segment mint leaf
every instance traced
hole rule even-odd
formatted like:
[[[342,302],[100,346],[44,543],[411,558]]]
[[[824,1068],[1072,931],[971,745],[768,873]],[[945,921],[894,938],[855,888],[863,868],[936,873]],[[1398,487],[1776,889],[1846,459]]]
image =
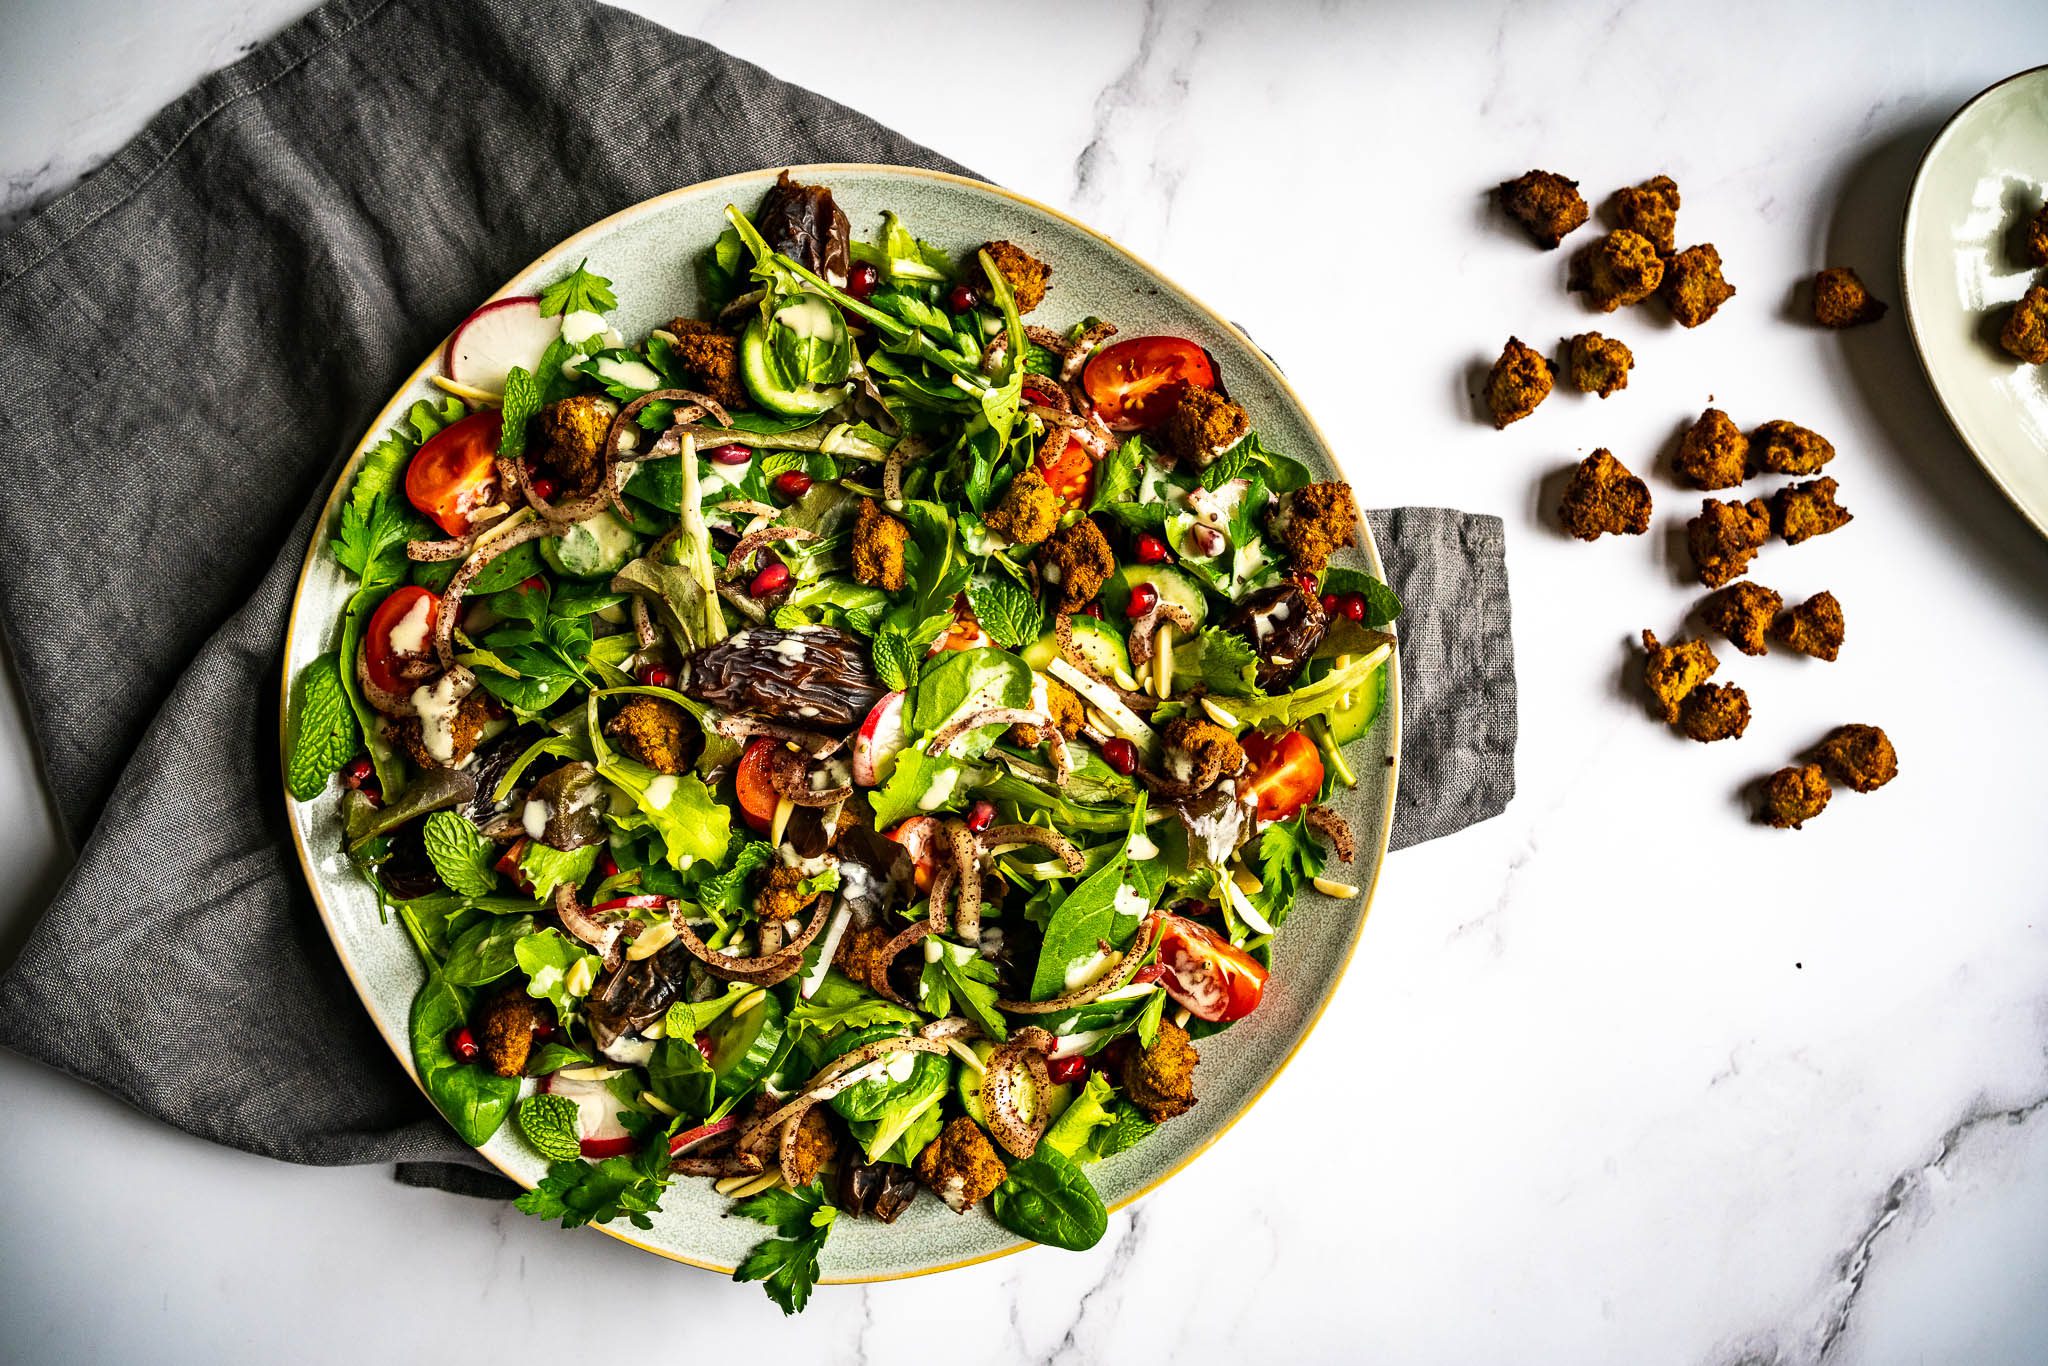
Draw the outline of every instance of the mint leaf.
[[[564,1161],[580,1157],[579,1108],[575,1101],[565,1096],[549,1094],[537,1094],[524,1098],[515,1114],[519,1129],[530,1145],[542,1155],[556,1161]]]
[[[1203,489],[1214,490],[1235,479],[1254,477],[1260,471],[1257,440],[1249,435],[1226,450],[1201,472],[1200,482]]]
[[[872,650],[874,665],[878,676],[885,686],[893,690],[908,689],[916,677],[919,653],[906,635],[893,628],[886,628],[873,637]]]
[[[488,895],[495,889],[496,875],[492,867],[492,845],[470,821],[453,811],[443,810],[429,815],[424,822],[422,834],[427,852],[441,881],[452,890],[465,896],[476,897]]]
[[[1342,567],[1331,567],[1325,571],[1322,586],[1323,592],[1344,595],[1357,592],[1365,599],[1366,615],[1362,624],[1369,629],[1377,629],[1394,620],[1403,610],[1399,598],[1389,586],[1370,574]]]
[[[524,367],[514,366],[509,371],[505,382],[499,450],[500,455],[516,459],[524,455],[529,421],[540,412],[542,405],[542,385]]]
[[[978,582],[970,581],[966,591],[971,609],[983,628],[998,644],[1011,649],[1021,649],[1036,641],[1041,633],[1042,611],[1040,602],[1021,586],[1011,580],[990,580]]]
[[[611,287],[612,281],[587,270],[587,257],[570,275],[543,289],[539,297],[539,308],[544,317],[576,311],[604,312],[617,307],[618,301]]]
[[[360,749],[360,734],[341,679],[337,657],[331,653],[318,657],[302,672],[296,729],[288,764],[288,787],[295,799],[309,801],[325,789],[328,778]]]

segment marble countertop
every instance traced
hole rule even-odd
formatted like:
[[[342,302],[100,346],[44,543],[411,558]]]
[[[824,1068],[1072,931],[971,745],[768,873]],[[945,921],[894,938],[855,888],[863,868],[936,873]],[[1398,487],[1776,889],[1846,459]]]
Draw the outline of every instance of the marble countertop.
[[[1918,156],[1940,121],[1976,90],[2040,57],[2048,15],[2037,2],[948,6],[943,22],[878,2],[634,6],[867,112],[1130,245],[1241,323],[1286,366],[1370,504],[1452,504],[1505,517],[1521,682],[1520,794],[1504,816],[1391,858],[1352,973],[1289,1076],[1206,1156],[1077,1254],[1036,1251],[934,1280],[824,1291],[787,1325],[756,1289],[497,1208],[405,1188],[383,1171],[300,1169],[212,1148],[2,1054],[0,1326],[23,1360],[411,1359],[758,1347],[767,1331],[809,1360],[1871,1363],[2048,1359],[2048,547],[2002,502],[1950,434],[1914,363],[1896,293],[1897,212]],[[1851,639],[1838,663],[1723,653],[1756,719],[1741,742],[1697,747],[1648,720],[1631,694],[1629,639],[1679,630],[1698,593],[1684,578],[1681,510],[1660,454],[1710,400],[1742,422],[1785,417],[1818,428],[1842,453],[1831,468],[1857,520],[1839,536],[1765,552],[1764,579],[1791,597],[1831,588],[1846,605]],[[1684,187],[1680,238],[1717,244],[1740,294],[1694,333],[1633,312],[1600,323],[1636,350],[1629,390],[1607,401],[1563,393],[1504,434],[1473,420],[1473,372],[1513,333],[1544,347],[1588,316],[1563,292],[1564,253],[1542,254],[1497,219],[1486,191],[1532,165],[1579,177],[1591,193],[1668,171]],[[302,0],[146,6],[133,0],[20,0],[0,50],[0,226],[89,169],[203,73],[288,23]],[[1793,834],[1751,825],[1738,794],[1843,720],[1886,726],[1904,776]],[[12,946],[63,871],[16,705],[0,705],[0,945]],[[1661,515],[1650,537],[1580,544],[1555,529],[1558,475],[1596,445],[1650,477]],[[1842,336],[1801,325],[1794,283],[1823,264],[1854,264],[1896,306],[1885,324]],[[950,93],[997,52],[1039,51],[1011,95],[1030,136],[959,115]],[[1332,1175],[1316,1175],[1311,1136],[1335,1122]]]

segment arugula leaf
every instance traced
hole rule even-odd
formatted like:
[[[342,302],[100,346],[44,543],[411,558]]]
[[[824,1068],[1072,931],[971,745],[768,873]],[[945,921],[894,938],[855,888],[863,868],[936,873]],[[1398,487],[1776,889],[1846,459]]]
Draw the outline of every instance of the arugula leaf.
[[[566,1096],[537,1093],[522,1100],[515,1114],[518,1127],[530,1146],[543,1156],[555,1161],[567,1161],[580,1157],[579,1108],[575,1101]]]
[[[1250,723],[1292,728],[1313,716],[1325,715],[1339,704],[1343,697],[1362,688],[1376,670],[1386,665],[1391,655],[1381,649],[1355,657],[1350,665],[1334,669],[1322,678],[1298,685],[1291,691],[1268,697],[1234,699],[1228,709],[1241,720]]]
[[[911,642],[908,636],[897,628],[885,627],[872,638],[873,663],[879,678],[891,690],[908,689],[915,680],[921,652]]]
[[[1043,615],[1041,603],[1020,585],[1008,580],[970,580],[966,590],[970,608],[983,627],[998,644],[1011,649],[1021,649],[1036,641],[1042,632]]]
[[[542,316],[552,316],[577,311],[604,312],[617,307],[618,301],[611,287],[612,281],[587,270],[587,257],[569,276],[544,288],[539,295],[539,306]]]
[[[1403,611],[1401,601],[1389,586],[1369,573],[1333,565],[1325,571],[1322,587],[1324,592],[1342,595],[1358,593],[1365,599],[1366,619],[1360,624],[1369,629],[1377,629],[1394,620]]]
[[[519,864],[521,872],[531,884],[536,901],[547,902],[558,884],[580,887],[594,869],[600,846],[593,844],[568,852],[557,850],[536,840],[529,840],[521,854]]]
[[[499,455],[517,459],[525,453],[528,422],[538,414],[542,406],[542,387],[532,374],[522,367],[513,365],[506,378],[503,396]]]
[[[452,890],[465,896],[487,896],[495,889],[496,875],[493,866],[493,846],[469,820],[454,811],[445,810],[432,813],[425,820],[422,833],[427,852],[441,881]]]
[[[300,801],[309,801],[325,789],[328,778],[361,749],[360,733],[341,678],[337,655],[330,653],[317,657],[300,675],[296,725],[287,768],[289,791]]]
[[[769,1298],[790,1315],[803,1311],[819,1275],[819,1256],[839,1211],[825,1201],[822,1189],[816,1182],[800,1191],[768,1191],[737,1203],[733,1213],[773,1226],[781,1236],[758,1244],[734,1272],[735,1282],[760,1281]]]

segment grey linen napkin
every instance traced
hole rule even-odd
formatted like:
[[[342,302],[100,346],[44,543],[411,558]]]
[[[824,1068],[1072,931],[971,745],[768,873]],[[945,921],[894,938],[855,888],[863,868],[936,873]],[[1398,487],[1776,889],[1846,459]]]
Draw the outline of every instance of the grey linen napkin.
[[[0,616],[64,824],[82,846],[76,868],[0,982],[0,1040],[200,1137],[286,1160],[322,1164],[398,1161],[403,1179],[490,1194],[505,1189],[443,1125],[376,1036],[313,911],[278,807],[276,674],[291,594],[322,494],[369,419],[412,366],[476,301],[559,239],[625,206],[680,185],[761,166],[842,160],[962,169],[855,113],[637,17],[573,0],[335,0],[171,106],[109,164],[0,241],[0,545]],[[1498,519],[1406,508],[1371,516],[1396,589],[1404,599],[1405,770],[1395,844],[1431,838],[1501,811],[1511,794],[1515,719],[1507,592]]]

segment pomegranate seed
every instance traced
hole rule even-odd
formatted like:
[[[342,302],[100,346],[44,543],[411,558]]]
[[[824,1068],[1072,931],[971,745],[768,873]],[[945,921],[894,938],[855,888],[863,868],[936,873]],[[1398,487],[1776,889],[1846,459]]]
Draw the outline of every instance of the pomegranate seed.
[[[965,312],[977,306],[980,301],[978,293],[967,284],[956,284],[947,293],[947,308],[954,313]]]
[[[342,777],[346,787],[358,790],[371,780],[374,774],[374,768],[370,760],[365,756],[359,756],[347,764],[342,771]]]
[[[978,800],[971,807],[966,818],[966,824],[969,831],[978,834],[988,829],[992,824],[996,815],[994,806],[986,800]]]
[[[1138,757],[1135,745],[1128,739],[1121,737],[1113,737],[1102,743],[1101,750],[1105,762],[1120,775],[1128,776],[1134,772],[1137,766]]]
[[[1100,620],[1103,616],[1103,610],[1100,603],[1092,602],[1080,609],[1080,614]]]
[[[1161,980],[1165,974],[1165,969],[1162,964],[1155,962],[1140,969],[1132,978],[1132,983],[1139,985],[1150,984]]]
[[[528,592],[543,592],[546,586],[544,581],[539,575],[532,575],[521,581],[518,586],[521,591]]]
[[[381,806],[382,800],[381,785],[373,779],[363,782],[357,790],[369,803],[373,809]]]
[[[480,1048],[471,1030],[465,1025],[454,1030],[449,1037],[448,1045],[452,1054],[461,1062],[470,1062],[478,1056]]]
[[[694,1041],[697,1048],[707,1061],[712,1059],[714,1047],[708,1032],[700,1032],[695,1035]]]
[[[751,448],[742,444],[733,443],[713,447],[704,453],[713,463],[723,465],[741,465],[749,463],[753,457]]]
[[[858,262],[853,265],[848,275],[847,292],[857,299],[866,300],[880,284],[880,276],[878,269],[870,263]]]
[[[790,573],[787,565],[778,561],[768,565],[755,575],[749,587],[751,597],[763,598],[783,590],[788,584]]]
[[[1340,609],[1340,600],[1336,594],[1332,593],[1321,594],[1320,604],[1324,613],[1329,616],[1335,616]]]
[[[813,480],[811,476],[799,470],[789,470],[776,475],[773,481],[773,487],[776,493],[792,501],[802,498],[812,488]]]
[[[1088,1069],[1087,1059],[1078,1053],[1070,1056],[1050,1059],[1047,1066],[1047,1074],[1052,1084],[1066,1084],[1079,1079]]]
[[[547,502],[553,499],[559,488],[554,480],[545,476],[539,476],[530,480],[529,487],[534,497],[543,502]]]
[[[618,876],[620,869],[615,859],[608,853],[601,856],[598,863],[598,870],[601,878],[608,879]]]
[[[1138,536],[1135,543],[1136,558],[1143,564],[1160,564],[1167,560],[1169,552],[1163,540],[1157,536],[1147,533]]]
[[[1357,593],[1344,595],[1341,604],[1343,614],[1353,622],[1362,622],[1366,613],[1366,605],[1363,596]]]
[[[1154,584],[1142,582],[1133,586],[1129,596],[1127,615],[1133,618],[1142,616],[1156,607],[1158,602],[1158,592]]]
[[[672,687],[675,677],[673,671],[659,664],[651,664],[641,668],[636,676],[641,685],[652,687]]]
[[[535,1042],[544,1042],[554,1034],[555,1027],[552,1021],[543,1018],[536,1021],[532,1033],[532,1037]]]

